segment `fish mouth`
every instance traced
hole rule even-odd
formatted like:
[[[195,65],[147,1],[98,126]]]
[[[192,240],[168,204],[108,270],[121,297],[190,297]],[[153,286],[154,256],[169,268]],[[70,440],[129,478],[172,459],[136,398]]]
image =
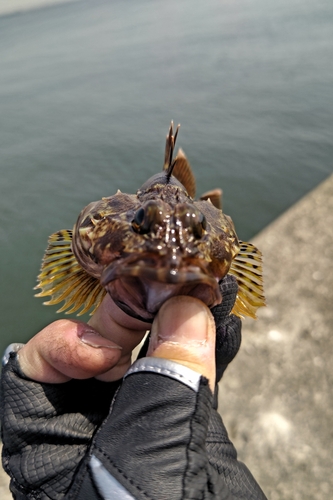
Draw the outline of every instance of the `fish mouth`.
[[[218,284],[218,279],[213,276],[207,268],[207,264],[201,259],[191,259],[191,263],[183,262],[176,268],[163,265],[160,258],[142,258],[134,261],[123,259],[118,260],[108,265],[104,270],[101,277],[101,285],[106,288],[115,303],[128,315],[146,322],[152,322],[159,309],[165,301],[174,296],[181,295],[191,296],[197,298],[203,302],[210,308],[220,303],[222,298]]]

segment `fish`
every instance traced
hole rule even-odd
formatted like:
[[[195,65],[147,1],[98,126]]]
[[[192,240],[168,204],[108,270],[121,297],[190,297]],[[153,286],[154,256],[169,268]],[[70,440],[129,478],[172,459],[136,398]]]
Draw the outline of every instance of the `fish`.
[[[194,174],[187,158],[181,147],[174,158],[174,151],[180,125],[174,129],[172,121],[166,139],[163,169],[145,182],[135,194],[122,193],[119,189],[115,194],[91,203],[82,210],[73,228],[58,231],[50,236],[35,289],[41,289],[36,297],[52,297],[43,304],[50,305],[64,303],[57,312],[75,313],[79,316],[86,313],[94,314],[107,292],[125,314],[146,322],[152,322],[162,304],[171,297],[179,295],[193,296],[202,301],[210,308],[220,304],[223,299],[218,282],[228,274],[236,278],[238,285],[238,293],[231,313],[241,317],[247,316],[256,319],[257,309],[265,305],[262,269],[262,254],[253,244],[239,240],[231,217],[222,212],[222,190],[214,189],[203,194],[199,199],[195,200],[196,184]]]

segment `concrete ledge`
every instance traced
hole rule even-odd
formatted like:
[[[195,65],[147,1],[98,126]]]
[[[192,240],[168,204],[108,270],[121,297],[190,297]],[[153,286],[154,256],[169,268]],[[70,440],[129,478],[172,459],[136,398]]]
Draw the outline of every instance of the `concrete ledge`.
[[[220,410],[231,438],[235,445],[241,460],[245,462],[257,479],[270,500],[309,500],[329,498],[333,491],[333,397],[332,393],[333,375],[333,176],[331,176],[256,237],[254,241],[264,254],[265,287],[268,306],[260,312],[258,321],[244,321],[242,347],[237,357],[228,369],[220,389]]]
[[[5,472],[3,470],[1,466],[0,468],[0,498],[3,500],[11,500],[12,496],[9,491],[9,478]]]

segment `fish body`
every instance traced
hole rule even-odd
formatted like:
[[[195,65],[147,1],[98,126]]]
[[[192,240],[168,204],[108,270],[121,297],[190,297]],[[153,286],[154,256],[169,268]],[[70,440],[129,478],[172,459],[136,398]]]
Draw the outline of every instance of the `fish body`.
[[[221,192],[217,190],[211,191],[195,201],[195,181],[189,162],[181,149],[173,160],[173,152],[178,130],[173,134],[172,123],[167,138],[163,171],[146,181],[135,195],[118,192],[114,195],[90,204],[82,210],[73,229],[60,231],[51,236],[44,258],[37,288],[43,289],[37,296],[52,296],[47,305],[66,301],[60,311],[74,312],[81,308],[79,315],[97,307],[107,291],[116,304],[128,314],[144,321],[151,322],[161,306],[169,297],[176,295],[191,295],[201,300],[210,308],[223,301],[218,283],[228,272],[235,275],[239,285],[239,290],[233,312],[238,315],[255,317],[256,309],[264,305],[261,254],[253,245],[239,241],[231,218],[223,213],[220,207]]]

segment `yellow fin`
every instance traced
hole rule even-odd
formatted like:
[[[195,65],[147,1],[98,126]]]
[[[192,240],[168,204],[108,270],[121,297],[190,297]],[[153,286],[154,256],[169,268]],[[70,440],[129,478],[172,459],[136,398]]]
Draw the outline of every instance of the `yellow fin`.
[[[48,302],[44,302],[45,305],[53,305],[64,301],[63,306],[56,312],[61,312],[66,311],[66,315],[82,309],[77,313],[78,317],[93,308],[89,315],[92,315],[100,304],[106,292],[100,284],[99,280],[89,275],[78,263],[71,249],[72,235],[72,230],[62,230],[51,235],[48,241],[48,245],[42,262],[41,271],[38,277],[38,285],[34,288],[43,290],[34,296],[39,297],[52,296]]]
[[[259,307],[265,306],[265,300],[263,287],[262,264],[262,254],[253,244],[240,241],[240,251],[233,260],[230,268],[229,273],[235,276],[237,280],[239,288],[235,304],[231,313],[241,317],[248,316],[256,320],[256,312]]]

